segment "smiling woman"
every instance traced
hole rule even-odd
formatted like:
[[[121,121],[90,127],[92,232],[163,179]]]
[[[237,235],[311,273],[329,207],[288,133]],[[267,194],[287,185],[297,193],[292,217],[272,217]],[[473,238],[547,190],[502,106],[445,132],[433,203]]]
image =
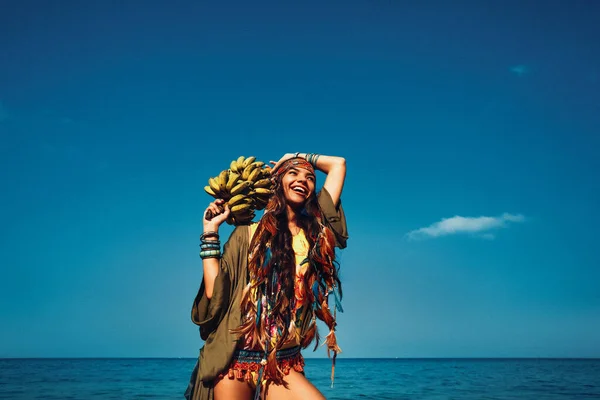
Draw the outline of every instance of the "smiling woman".
[[[201,237],[204,277],[192,308],[192,321],[200,327],[201,338],[205,341],[185,395],[186,399],[293,399],[325,399],[303,373],[304,360],[300,351],[314,341],[319,342],[316,319],[323,321],[330,328],[325,340],[329,352],[333,354],[332,380],[336,355],[341,351],[336,340],[336,309],[340,311],[341,288],[334,247],[345,248],[348,236],[344,212],[340,200],[346,173],[345,158],[312,154],[289,153],[273,164],[272,175],[273,191],[260,222],[237,226],[224,246],[222,257],[218,229],[230,214],[229,206],[220,198],[209,205],[204,214],[213,214],[211,219],[204,219],[204,232]],[[317,195],[315,169],[325,173],[326,178],[322,188]]]
[[[304,203],[311,195],[314,191],[315,187],[315,173],[310,169],[302,168],[299,162],[295,162],[284,175],[281,182],[288,204],[292,208],[302,207]]]

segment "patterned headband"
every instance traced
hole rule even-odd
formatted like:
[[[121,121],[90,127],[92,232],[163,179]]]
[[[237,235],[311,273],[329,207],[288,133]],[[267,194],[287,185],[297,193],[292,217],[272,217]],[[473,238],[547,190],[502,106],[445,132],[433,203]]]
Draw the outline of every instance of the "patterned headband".
[[[313,165],[305,159],[301,157],[295,157],[289,159],[285,161],[274,171],[272,173],[273,178],[278,178],[286,173],[290,169],[294,167],[298,168],[302,168],[308,170],[314,175],[315,173]]]

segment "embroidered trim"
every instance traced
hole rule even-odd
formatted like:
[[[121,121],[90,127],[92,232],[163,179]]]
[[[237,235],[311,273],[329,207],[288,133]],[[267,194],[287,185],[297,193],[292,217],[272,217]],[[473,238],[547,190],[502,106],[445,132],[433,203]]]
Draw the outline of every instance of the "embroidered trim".
[[[225,378],[243,380],[257,385],[259,372],[264,352],[260,351],[236,350],[228,370],[218,375],[218,379]],[[300,347],[294,347],[294,348],[283,350],[277,352],[277,363],[284,375],[288,375],[291,369],[297,372],[303,372],[305,363],[303,357],[300,352]]]

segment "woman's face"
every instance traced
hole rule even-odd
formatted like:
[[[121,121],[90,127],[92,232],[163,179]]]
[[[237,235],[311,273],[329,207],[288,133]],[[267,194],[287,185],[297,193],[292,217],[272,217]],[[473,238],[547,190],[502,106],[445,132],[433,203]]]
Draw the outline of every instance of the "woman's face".
[[[291,167],[285,174],[282,179],[281,183],[285,199],[289,205],[295,208],[298,207],[303,206],[313,193],[315,189],[315,176],[311,171],[298,167]]]

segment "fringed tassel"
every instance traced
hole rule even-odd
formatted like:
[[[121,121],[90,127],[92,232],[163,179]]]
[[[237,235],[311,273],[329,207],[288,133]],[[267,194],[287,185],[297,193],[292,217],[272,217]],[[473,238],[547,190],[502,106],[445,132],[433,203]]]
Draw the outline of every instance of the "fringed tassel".
[[[260,395],[263,384],[264,384],[263,379],[264,371],[266,367],[267,363],[268,346],[268,342],[267,344],[267,348],[265,349],[265,353],[262,360],[260,361],[261,366],[258,372],[258,377],[257,379],[255,395],[253,400],[260,400]]]
[[[260,325],[261,321],[262,307],[262,303],[261,305],[262,298],[259,296],[257,296],[256,305],[257,312],[256,313],[256,318],[255,322],[257,329]]]
[[[268,267],[272,257],[272,253],[270,247],[267,247],[265,251],[265,255],[264,260],[262,266],[263,269],[265,269]]]
[[[315,337],[317,337],[317,346],[314,347],[318,347],[318,336],[316,322],[315,324],[314,319],[310,324],[310,325],[302,339],[301,344],[302,348],[306,348],[312,342]]]
[[[331,379],[331,388],[334,388],[334,383],[335,367],[337,352],[334,351],[333,353],[332,362]]]
[[[262,385],[263,385],[262,378],[264,370],[264,365],[262,365],[259,371],[258,376],[256,388],[255,395],[253,400],[260,400],[260,396]]]
[[[273,379],[277,376],[278,372],[276,354],[276,348],[273,348],[269,353],[266,361],[267,361],[265,368],[266,371],[271,380]]]
[[[334,311],[334,313],[336,309],[343,313],[343,308],[340,299],[338,295],[338,292],[334,286],[331,290],[330,293],[333,293],[334,295],[335,306]],[[335,316],[334,314],[334,318],[336,318]]]
[[[335,387],[334,386],[335,365],[337,355],[337,351],[335,349],[333,352],[332,362],[331,381],[331,388]],[[339,349],[337,345],[337,339],[333,333],[335,346]],[[337,307],[335,307],[334,308],[334,320],[336,320],[336,313]],[[336,306],[338,301],[337,296],[336,297]]]
[[[326,344],[328,351],[332,351],[337,353],[341,353],[342,352],[338,345],[337,344],[336,336],[334,330],[331,330],[326,337],[324,345],[325,344]]]
[[[331,382],[331,388],[335,387],[334,386],[334,382],[335,368],[337,354],[341,352],[341,350],[337,344],[335,334],[333,330],[326,336],[326,342],[328,349],[328,355],[331,351],[333,354],[333,356],[330,355],[332,359]]]
[[[317,327],[315,330],[315,346],[313,350],[314,352],[317,349],[320,342],[320,335]],[[316,324],[315,322],[315,326],[316,328]]]
[[[334,386],[334,382],[335,366],[337,354],[342,352],[337,343],[337,339],[335,333],[335,329],[333,326],[330,331],[326,337],[325,344],[327,345],[328,353],[333,352],[332,360],[331,383],[331,388],[335,387]],[[334,306],[334,313],[333,318],[335,322],[336,316],[336,309]]]

